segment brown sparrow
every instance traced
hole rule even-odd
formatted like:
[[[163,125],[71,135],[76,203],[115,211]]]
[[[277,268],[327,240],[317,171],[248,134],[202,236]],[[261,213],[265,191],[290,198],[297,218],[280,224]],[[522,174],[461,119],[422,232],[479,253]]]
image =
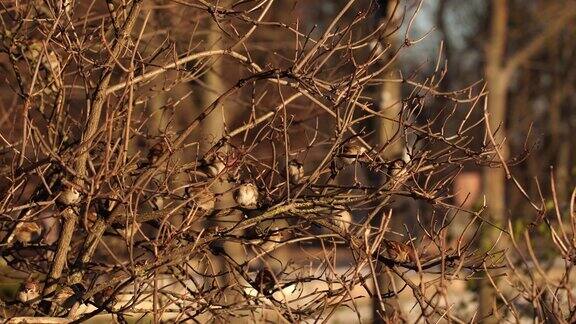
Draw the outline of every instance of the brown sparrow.
[[[244,183],[238,187],[234,193],[234,199],[239,206],[245,208],[249,208],[253,209],[257,207],[259,195],[257,187],[252,183]]]
[[[257,274],[254,280],[254,287],[261,293],[265,295],[269,295],[273,293],[275,288],[277,284],[276,276],[272,272],[271,270],[266,267],[260,270]]]
[[[258,246],[261,249],[268,252],[273,250],[282,242],[284,238],[284,234],[282,230],[276,226],[273,227],[263,228],[257,225],[252,227],[247,231],[246,236],[251,244]]]
[[[37,241],[41,238],[42,232],[42,228],[35,222],[21,222],[16,225],[14,235],[17,241],[24,245],[26,245],[29,243]]]
[[[403,160],[399,159],[396,159],[389,164],[388,168],[388,172],[389,176],[395,180],[399,180],[405,176],[408,172],[406,168],[406,164]]]
[[[114,288],[109,286],[103,290],[98,292],[94,295],[94,302],[97,306],[101,306],[105,304],[110,298],[110,300],[108,304],[109,307],[113,307],[118,301],[117,296],[113,296],[115,290]]]
[[[40,284],[37,280],[29,279],[21,284],[16,296],[17,300],[21,302],[26,303],[33,301],[40,296]]]
[[[150,149],[147,157],[148,159],[149,164],[151,165],[157,162],[160,157],[164,154],[167,148],[166,146],[166,142],[162,140],[157,143],[153,145]]]
[[[304,169],[303,164],[298,161],[294,159],[288,162],[288,173],[289,179],[292,184],[300,184],[304,177]]]
[[[38,58],[42,55],[42,60],[41,64],[44,69],[51,72],[56,75],[60,75],[61,66],[60,61],[58,57],[55,52],[48,49],[46,50],[47,54],[44,51],[44,47],[43,42],[39,40],[32,41],[25,49],[24,52],[25,57],[32,63],[38,62]]]
[[[208,189],[206,189],[197,192],[192,198],[194,202],[195,206],[200,212],[205,213],[209,213],[213,211],[215,207],[215,203],[216,199],[214,193]]]
[[[336,211],[337,212],[333,214],[333,223],[338,226],[344,231],[347,232],[352,222],[352,215],[349,210],[345,209],[344,209]]]
[[[416,262],[416,255],[414,250],[411,245],[400,242],[388,240],[384,239],[383,242],[386,248],[386,253],[389,258],[396,262],[404,263],[409,261],[412,262]]]
[[[65,206],[70,206],[78,204],[81,196],[79,191],[76,186],[68,181],[63,181],[62,184],[61,189],[56,201],[61,204]]]
[[[51,298],[51,301],[55,303],[62,308],[67,309],[71,308],[78,299],[74,290],[70,287],[65,287],[57,291],[53,298]]]
[[[341,154],[340,157],[344,164],[350,165],[360,158],[361,156],[367,152],[366,148],[363,146],[353,143],[349,143],[344,146]]]
[[[200,163],[200,170],[204,172],[207,176],[211,177],[215,177],[222,173],[226,166],[225,162],[226,160],[224,154],[220,152],[215,153],[203,158]]]

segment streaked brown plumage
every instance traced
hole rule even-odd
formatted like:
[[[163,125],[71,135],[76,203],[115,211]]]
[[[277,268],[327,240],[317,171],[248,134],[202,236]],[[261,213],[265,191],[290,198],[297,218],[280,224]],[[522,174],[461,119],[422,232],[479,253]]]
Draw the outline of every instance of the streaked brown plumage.
[[[396,262],[402,263],[407,262],[416,262],[416,255],[414,250],[411,245],[400,242],[388,240],[384,240],[383,242],[384,246],[385,244],[387,257]]]
[[[31,222],[25,221],[17,224],[15,229],[14,236],[17,241],[24,245],[33,242],[37,241],[41,238],[42,234],[42,228],[35,222]]]
[[[153,164],[157,162],[160,157],[166,152],[167,148],[166,142],[162,140],[150,147],[150,149],[148,155],[148,160],[149,164]]]
[[[63,181],[62,184],[61,189],[59,193],[57,198],[57,202],[65,206],[70,206],[78,204],[80,201],[80,196],[81,198],[80,192],[77,187],[73,184],[67,181]]]
[[[17,293],[16,299],[21,302],[26,303],[32,302],[36,302],[40,295],[40,283],[33,279],[29,279],[22,283],[21,283],[20,287]]]

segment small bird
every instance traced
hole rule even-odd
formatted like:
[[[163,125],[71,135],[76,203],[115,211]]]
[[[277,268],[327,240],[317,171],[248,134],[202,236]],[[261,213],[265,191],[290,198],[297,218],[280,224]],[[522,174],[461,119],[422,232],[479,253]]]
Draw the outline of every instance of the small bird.
[[[122,227],[116,229],[120,236],[127,242],[131,242],[135,236],[139,231],[141,227],[140,223],[136,222],[129,222],[126,227],[122,226]]]
[[[401,242],[393,241],[384,239],[383,242],[386,248],[386,253],[389,258],[396,262],[402,263],[410,261],[411,262],[416,262],[416,254],[412,246]]]
[[[16,226],[14,233],[16,240],[25,246],[29,243],[38,241],[42,235],[42,228],[35,222],[30,222],[24,221],[26,222],[19,222]]]
[[[354,143],[349,143],[344,146],[341,155],[340,153],[340,157],[344,164],[350,165],[351,164],[358,160],[361,156],[365,154],[367,151],[365,147]]]
[[[259,195],[257,187],[252,183],[247,182],[241,185],[237,188],[233,195],[236,202],[240,207],[253,209],[257,207]]]
[[[270,227],[264,228],[258,224],[254,226],[247,230],[245,236],[249,241],[253,245],[257,246],[264,251],[269,252],[273,250],[283,241],[285,234],[283,230],[277,226]]]
[[[35,280],[30,278],[21,284],[16,296],[17,300],[24,303],[34,302],[39,298],[40,294],[40,283]]]
[[[94,302],[97,306],[101,306],[109,300],[108,307],[113,307],[118,301],[117,297],[118,296],[114,295],[115,289],[110,286],[98,292],[94,295]]]
[[[71,287],[64,287],[56,292],[56,294],[50,300],[59,306],[64,309],[68,309],[72,307],[77,300],[78,302],[79,297]]]
[[[277,284],[277,276],[275,276],[269,268],[265,267],[260,269],[256,276],[254,280],[254,287],[261,293],[265,295],[269,295],[273,293]]]
[[[147,156],[149,164],[152,165],[157,162],[162,155],[166,152],[167,148],[166,142],[163,139],[152,146],[149,151],[148,156]]]
[[[196,208],[201,212],[206,214],[212,212],[215,207],[215,203],[216,199],[214,193],[208,189],[200,190],[200,191],[196,192],[192,198],[194,202]]]
[[[55,75],[60,75],[61,66],[60,61],[58,57],[54,51],[47,49],[46,52],[47,54],[45,56],[43,42],[40,40],[32,40],[24,50],[24,55],[32,64],[38,62],[38,58],[42,55],[41,65],[46,71],[50,71]]]
[[[399,159],[397,159],[389,163],[388,168],[388,173],[390,177],[396,180],[399,180],[408,174],[408,170],[406,168],[406,164],[403,160]]]
[[[160,195],[154,195],[150,200],[150,204],[151,204],[154,210],[159,211],[157,210],[162,210],[164,206],[164,198]]]
[[[81,194],[74,184],[73,184],[68,181],[63,181],[61,188],[56,201],[61,204],[65,206],[71,206],[75,205],[80,202],[80,198]]]
[[[352,222],[352,215],[348,209],[344,208],[345,209],[337,210],[333,215],[333,223],[341,228],[344,232],[348,231],[349,228]]]
[[[226,166],[225,162],[226,158],[223,153],[219,152],[214,153],[209,155],[203,158],[200,162],[200,170],[210,177],[217,177],[221,173],[222,173]]]
[[[304,177],[304,169],[303,164],[298,161],[294,159],[288,162],[288,173],[289,179],[292,184],[300,184]]]

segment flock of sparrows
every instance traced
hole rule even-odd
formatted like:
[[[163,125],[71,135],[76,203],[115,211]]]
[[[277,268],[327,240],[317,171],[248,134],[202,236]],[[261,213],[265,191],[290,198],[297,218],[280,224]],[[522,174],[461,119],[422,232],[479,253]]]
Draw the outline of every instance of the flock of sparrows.
[[[69,310],[76,303],[81,301],[82,295],[86,290],[80,285],[75,285],[72,287],[66,286],[57,290],[50,296],[44,299],[53,303],[61,310]],[[21,283],[16,295],[16,300],[25,304],[37,304],[40,300],[43,285],[41,282],[33,278],[29,278]],[[114,294],[115,290],[111,287],[107,287],[94,295],[93,302],[96,306],[101,306],[106,303],[109,307],[113,307],[118,301]]]
[[[257,186],[251,182],[243,182],[234,190],[233,197],[238,206],[245,209],[258,209],[260,196]],[[282,229],[277,227],[267,227],[259,232],[255,226],[253,234],[247,233],[248,238],[253,237],[250,242],[265,250],[271,249],[283,239]],[[412,246],[403,243],[384,239],[383,243],[387,257],[396,262],[416,262],[416,255]],[[42,236],[42,227],[33,221],[21,221],[16,226],[14,233],[14,239],[24,245],[37,241]],[[81,199],[81,192],[73,182],[64,180],[61,184],[55,202],[64,207],[73,206],[79,203]],[[222,174],[226,168],[226,156],[219,151],[202,160],[200,168],[207,176],[215,178]],[[197,210],[206,213],[214,211],[216,198],[213,192],[208,190],[187,191]],[[17,300],[23,303],[36,302],[40,296],[41,284],[37,280],[29,279],[22,284],[17,294]],[[254,281],[254,285],[261,294],[271,294],[277,284],[277,277],[267,268],[263,268],[258,273]],[[337,206],[332,213],[332,222],[346,233],[353,221],[351,210],[345,206]],[[349,165],[357,161],[367,152],[363,146],[352,144],[344,145],[339,157],[342,162]],[[304,164],[294,159],[289,161],[286,167],[287,179],[291,184],[297,185],[302,183],[305,178]],[[70,308],[74,302],[75,293],[69,286],[57,291],[50,299],[62,308]],[[165,142],[159,142],[149,150],[148,158],[150,165],[156,163],[158,159],[167,149]],[[405,163],[399,159],[389,166],[389,173],[394,176],[400,176],[405,170]],[[113,289],[109,288],[105,291],[100,292],[94,296],[95,304],[102,304],[112,295]],[[156,201],[155,205],[157,209],[162,209],[162,205]]]

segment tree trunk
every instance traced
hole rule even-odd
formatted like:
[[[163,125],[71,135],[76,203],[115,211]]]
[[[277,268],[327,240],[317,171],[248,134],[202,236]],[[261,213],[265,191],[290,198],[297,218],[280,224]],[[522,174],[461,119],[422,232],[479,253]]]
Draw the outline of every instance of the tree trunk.
[[[492,0],[491,27],[491,34],[486,55],[486,76],[488,91],[488,121],[493,131],[498,130],[494,137],[497,145],[501,144],[498,148],[505,158],[508,154],[507,144],[503,141],[506,136],[505,129],[506,121],[507,97],[508,77],[503,66],[506,47],[508,14],[508,0]],[[496,225],[504,225],[506,218],[506,208],[505,173],[503,167],[491,168],[487,167],[484,171],[484,190],[488,207],[487,217]],[[497,323],[498,319],[494,315],[495,291],[489,279],[485,278],[480,281],[479,290],[479,311],[481,318],[486,318],[482,323]],[[499,234],[497,229],[485,224],[482,240],[482,249],[488,249],[495,242]]]
[[[381,113],[386,118],[379,118],[376,127],[379,144],[381,145],[388,142],[397,132],[401,125],[395,121],[399,119],[400,112],[402,107],[401,83],[397,82],[384,82],[378,89],[379,108]],[[382,305],[379,298],[375,297],[373,301],[373,323],[385,323],[391,318],[395,318],[396,312],[400,310],[400,306],[396,297],[392,297],[384,300]],[[378,275],[378,286],[381,293],[385,293],[392,290],[394,277],[393,274],[389,274],[383,265],[377,265]],[[404,144],[401,137],[391,142],[383,152],[383,157],[390,160],[401,157],[403,152]],[[388,21],[390,17],[394,15],[398,0],[379,1],[381,6],[380,24]],[[393,79],[397,78],[396,71],[398,66],[394,61],[390,66],[385,79]],[[390,226],[396,230],[402,231],[401,225],[402,220],[397,217],[394,217]],[[392,44],[392,47],[398,43],[394,38],[397,34],[393,34],[386,41]],[[392,57],[385,55],[383,64],[387,64]],[[392,22],[388,28],[392,29],[394,24]]]

